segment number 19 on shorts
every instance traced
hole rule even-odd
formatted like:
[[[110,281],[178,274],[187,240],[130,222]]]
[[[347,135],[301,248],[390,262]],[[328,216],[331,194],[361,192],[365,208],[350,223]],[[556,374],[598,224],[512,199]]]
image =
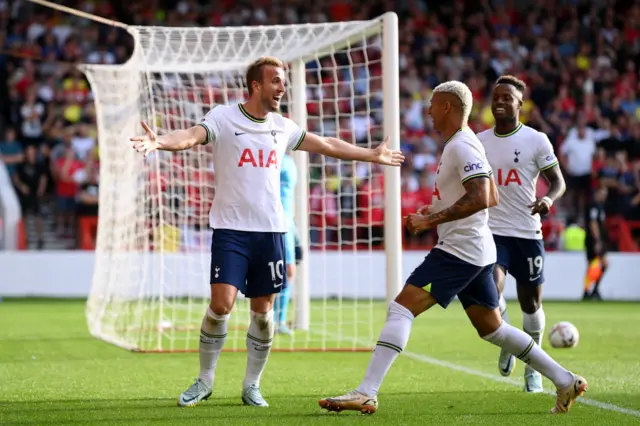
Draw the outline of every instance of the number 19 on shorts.
[[[275,288],[282,286],[284,277],[284,260],[279,260],[276,262],[268,262],[268,266],[269,266],[274,287]]]
[[[536,256],[534,257],[528,257],[527,259],[529,267],[530,280],[535,280],[541,275],[543,267],[543,256]]]

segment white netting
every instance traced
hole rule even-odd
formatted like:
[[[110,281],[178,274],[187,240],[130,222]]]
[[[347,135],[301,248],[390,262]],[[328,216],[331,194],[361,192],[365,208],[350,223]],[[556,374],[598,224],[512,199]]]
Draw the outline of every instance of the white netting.
[[[214,195],[211,146],[175,153],[159,152],[144,160],[132,149],[128,137],[141,133],[140,120],[148,121],[160,133],[193,126],[215,105],[243,102],[246,95],[244,76],[246,65],[261,55],[274,55],[290,63],[302,59],[307,63],[305,79],[306,105],[294,105],[291,85],[283,104],[283,113],[289,115],[296,108],[303,108],[308,116],[306,126],[310,131],[371,147],[382,141],[382,18],[375,21],[268,27],[210,28],[200,29],[136,27],[130,29],[137,46],[131,61],[121,66],[89,66],[85,69],[96,97],[100,140],[100,215],[93,286],[87,305],[87,318],[92,335],[131,349],[179,351],[197,349],[200,322],[208,304],[211,231],[208,227],[208,211]],[[384,252],[378,251],[383,235],[383,193],[381,169],[367,164],[356,164],[310,155],[308,171],[302,174],[301,185],[310,185],[308,201],[310,254],[306,260],[310,281],[293,283],[295,300],[297,286],[307,286],[311,300],[309,313],[289,308],[292,325],[297,315],[310,314],[309,330],[297,330],[293,337],[277,337],[274,347],[284,349],[357,349],[368,345],[374,337],[374,321],[383,320],[384,299],[384,268]],[[243,350],[248,319],[248,300],[237,300],[225,350]],[[382,282],[383,288],[375,288],[375,281]]]

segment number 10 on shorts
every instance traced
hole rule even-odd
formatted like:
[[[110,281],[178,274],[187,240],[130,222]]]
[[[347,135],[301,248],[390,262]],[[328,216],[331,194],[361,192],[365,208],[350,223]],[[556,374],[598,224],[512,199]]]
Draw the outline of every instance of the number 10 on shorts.
[[[279,260],[276,262],[270,261],[268,263],[271,273],[272,280],[274,284],[274,288],[280,287],[283,283],[284,273],[284,260]]]

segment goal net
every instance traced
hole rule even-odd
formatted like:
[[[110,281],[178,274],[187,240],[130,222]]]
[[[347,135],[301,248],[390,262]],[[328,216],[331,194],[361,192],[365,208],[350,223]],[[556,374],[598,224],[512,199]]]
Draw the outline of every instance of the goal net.
[[[92,85],[98,118],[100,159],[100,207],[94,277],[85,313],[92,335],[127,349],[143,351],[196,351],[201,321],[209,303],[210,251],[212,232],[207,225],[210,206],[215,195],[211,145],[174,153],[156,152],[145,159],[133,151],[129,138],[142,132],[140,122],[144,120],[160,134],[195,125],[216,104],[240,104],[247,95],[244,78],[246,66],[261,55],[273,55],[287,63],[288,85],[281,112],[309,130],[324,136],[334,136],[362,146],[375,146],[388,134],[396,149],[399,145],[399,113],[397,16],[393,13],[368,21],[280,26],[201,28],[128,27],[136,48],[130,61],[118,66],[88,65],[82,67]],[[299,172],[296,190],[296,221],[303,258],[293,283],[288,319],[293,335],[276,335],[273,350],[358,350],[372,347],[384,317],[387,301],[395,296],[401,283],[400,169],[331,159],[302,152],[293,153]],[[249,320],[249,300],[239,297],[233,311],[225,350],[245,350],[245,338]]]

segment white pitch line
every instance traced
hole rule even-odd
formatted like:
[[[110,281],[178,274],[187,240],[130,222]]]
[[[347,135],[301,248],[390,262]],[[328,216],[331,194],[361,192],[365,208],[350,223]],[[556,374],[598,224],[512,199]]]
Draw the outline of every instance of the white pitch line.
[[[403,354],[408,357],[415,360],[426,363],[442,367],[498,382],[505,383],[517,386],[522,386],[522,382],[515,379],[492,374],[434,358],[421,354],[404,351]],[[579,397],[576,402],[606,410],[638,417],[640,417],[640,411],[622,407],[592,399]],[[555,396],[555,392],[545,391],[544,393]]]

